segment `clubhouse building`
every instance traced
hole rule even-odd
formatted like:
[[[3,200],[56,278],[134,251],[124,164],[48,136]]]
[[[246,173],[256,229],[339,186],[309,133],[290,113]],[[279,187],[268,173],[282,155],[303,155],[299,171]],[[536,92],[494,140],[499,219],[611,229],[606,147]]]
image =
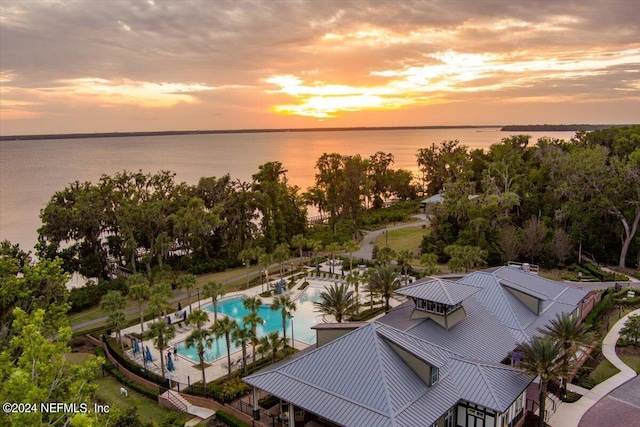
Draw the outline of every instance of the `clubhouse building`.
[[[523,424],[527,396],[525,391],[535,378],[511,366],[518,358],[517,345],[540,333],[536,331],[563,312],[583,319],[583,305],[588,292],[545,279],[520,267],[506,266],[471,273],[457,281],[425,278],[397,290],[407,301],[372,323],[316,325],[317,348],[245,378],[244,382],[278,397],[290,406],[285,416],[290,426],[300,425],[309,420],[321,421],[324,425],[383,427],[437,426],[442,427],[509,427]]]

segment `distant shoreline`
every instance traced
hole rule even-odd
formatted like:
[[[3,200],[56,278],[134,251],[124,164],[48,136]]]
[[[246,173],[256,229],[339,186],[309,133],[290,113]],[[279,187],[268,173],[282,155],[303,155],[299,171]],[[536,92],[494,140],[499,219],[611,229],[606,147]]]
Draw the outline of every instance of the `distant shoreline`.
[[[101,138],[124,137],[159,136],[188,135],[213,134],[259,133],[309,132],[324,131],[330,132],[335,131],[374,131],[397,130],[431,129],[482,128],[501,128],[500,124],[493,126],[407,126],[385,127],[344,127],[322,128],[290,128],[268,129],[243,129],[209,130],[177,131],[115,132],[87,133],[59,134],[27,135],[22,135],[0,136],[0,141],[60,139]]]
[[[440,129],[477,129],[498,128],[502,131],[588,131],[608,128],[614,126],[627,126],[625,125],[589,125],[585,124],[579,125],[521,125],[503,126],[499,125],[467,126],[405,126],[383,127],[343,127],[321,128],[293,128],[271,129],[238,129],[216,130],[170,131],[124,132],[75,133],[69,134],[14,135],[0,136],[0,141],[54,140],[59,139],[105,138],[128,137],[159,136],[217,134],[254,133],[312,132],[355,131],[370,131]]]

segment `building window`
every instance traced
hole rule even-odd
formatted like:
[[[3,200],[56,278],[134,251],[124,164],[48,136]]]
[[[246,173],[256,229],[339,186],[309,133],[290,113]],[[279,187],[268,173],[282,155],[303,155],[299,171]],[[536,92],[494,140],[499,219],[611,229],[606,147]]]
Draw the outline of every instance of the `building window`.
[[[431,370],[431,384],[432,386],[436,384],[438,382],[439,378],[439,369],[436,367],[432,367]]]
[[[451,409],[446,413],[445,418],[445,427],[453,427],[453,409]]]
[[[425,300],[421,299],[417,299],[417,308],[423,310],[425,309]]]

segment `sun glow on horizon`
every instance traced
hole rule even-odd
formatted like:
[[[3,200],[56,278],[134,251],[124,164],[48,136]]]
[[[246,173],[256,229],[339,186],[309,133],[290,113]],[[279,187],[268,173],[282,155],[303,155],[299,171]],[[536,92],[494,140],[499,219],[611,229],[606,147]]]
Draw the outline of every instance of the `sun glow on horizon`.
[[[434,64],[419,66],[405,66],[401,68],[372,71],[368,75],[387,79],[386,83],[369,86],[330,83],[319,80],[308,82],[294,75],[278,75],[265,79],[269,83],[280,87],[266,93],[280,93],[292,96],[298,103],[273,105],[271,110],[280,114],[306,116],[320,118],[336,118],[343,112],[374,110],[394,110],[429,104],[453,102],[456,94],[475,92],[496,92],[517,88],[527,88],[545,81],[574,79],[600,75],[607,72],[608,68],[640,62],[640,48],[615,53],[594,51],[577,58],[567,57],[551,52],[544,56],[522,51],[515,57],[511,55],[463,53],[450,50],[431,54]],[[508,98],[504,102],[524,102],[528,99],[537,102],[565,102],[570,96],[556,97],[537,95]]]

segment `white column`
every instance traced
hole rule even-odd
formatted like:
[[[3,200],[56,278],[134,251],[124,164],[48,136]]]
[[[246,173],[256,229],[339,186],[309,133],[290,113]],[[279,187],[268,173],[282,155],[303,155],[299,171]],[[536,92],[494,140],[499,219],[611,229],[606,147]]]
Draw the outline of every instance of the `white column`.
[[[293,404],[289,402],[288,405],[288,410],[289,414],[288,419],[288,427],[295,427],[295,419],[294,406]]]

